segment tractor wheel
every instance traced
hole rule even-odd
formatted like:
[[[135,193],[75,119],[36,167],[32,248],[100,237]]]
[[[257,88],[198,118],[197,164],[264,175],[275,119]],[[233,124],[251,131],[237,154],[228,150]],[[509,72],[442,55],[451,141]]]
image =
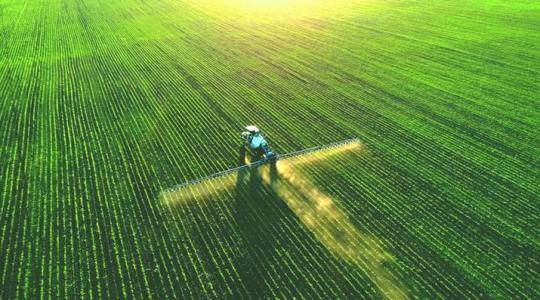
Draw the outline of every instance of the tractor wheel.
[[[238,162],[239,166],[245,165],[246,163],[246,149],[244,145],[241,145],[239,149],[239,153]]]

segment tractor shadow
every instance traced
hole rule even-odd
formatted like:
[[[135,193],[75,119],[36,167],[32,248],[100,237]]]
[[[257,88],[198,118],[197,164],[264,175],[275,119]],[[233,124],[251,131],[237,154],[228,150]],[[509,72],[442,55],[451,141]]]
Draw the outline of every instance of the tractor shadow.
[[[233,210],[245,248],[241,256],[241,260],[237,266],[239,274],[248,294],[243,296],[260,299],[273,297],[272,290],[278,289],[269,282],[277,282],[275,266],[283,259],[279,257],[280,242],[284,237],[282,227],[286,222],[285,217],[294,215],[287,206],[263,181],[257,168],[241,170],[237,178],[235,189],[235,201]],[[277,172],[273,164],[271,173],[277,178]]]

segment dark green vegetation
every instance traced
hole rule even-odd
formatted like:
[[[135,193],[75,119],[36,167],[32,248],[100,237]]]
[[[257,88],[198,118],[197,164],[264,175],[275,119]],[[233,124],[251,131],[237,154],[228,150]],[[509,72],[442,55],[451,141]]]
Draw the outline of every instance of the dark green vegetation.
[[[338,295],[380,297],[385,293],[370,273],[331,251],[277,193],[254,180],[251,184],[229,190],[221,198],[197,199],[172,209],[157,199],[160,189],[215,172],[235,164],[241,126],[253,123],[265,130],[274,149],[280,153],[356,136],[364,142],[366,154],[337,156],[303,168],[303,174],[331,199],[362,234],[373,236],[393,259],[381,267],[395,276],[409,297],[540,298],[540,144],[540,8],[537,1],[361,1],[343,11],[315,12],[291,18],[254,17],[238,20],[243,11],[176,1],[2,0],[0,10],[0,299],[40,296],[46,298],[135,298],[253,296],[315,298],[333,298]]]

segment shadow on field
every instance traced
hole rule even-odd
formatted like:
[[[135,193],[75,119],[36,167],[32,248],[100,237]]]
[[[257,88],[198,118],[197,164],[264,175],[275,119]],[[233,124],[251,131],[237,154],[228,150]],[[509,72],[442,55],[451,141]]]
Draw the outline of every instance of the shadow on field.
[[[267,298],[272,297],[272,292],[279,288],[270,284],[278,278],[271,278],[275,263],[282,260],[279,256],[279,240],[284,237],[277,228],[284,223],[283,216],[284,210],[289,210],[271,190],[265,187],[262,179],[257,169],[239,171],[237,179],[235,193],[234,214],[241,234],[245,243],[244,256],[237,266],[239,274],[245,285],[250,298]]]

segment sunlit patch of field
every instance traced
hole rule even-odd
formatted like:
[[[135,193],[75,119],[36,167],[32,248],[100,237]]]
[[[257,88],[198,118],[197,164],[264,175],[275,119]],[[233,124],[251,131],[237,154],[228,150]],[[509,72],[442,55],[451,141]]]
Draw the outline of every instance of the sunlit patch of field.
[[[308,17],[332,16],[339,15],[348,14],[352,8],[367,4],[373,0],[354,0],[350,1],[342,0],[337,0],[333,1],[329,0],[278,0],[274,1],[270,0],[257,0],[253,1],[247,0],[221,0],[215,1],[207,0],[193,2],[193,6],[206,13],[224,17],[232,17],[241,22],[268,22],[288,20],[296,20]]]

